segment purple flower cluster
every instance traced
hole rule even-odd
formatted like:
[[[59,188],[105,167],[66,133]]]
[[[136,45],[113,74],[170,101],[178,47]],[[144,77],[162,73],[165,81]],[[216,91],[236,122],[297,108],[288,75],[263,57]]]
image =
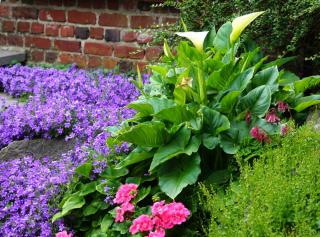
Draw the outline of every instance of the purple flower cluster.
[[[4,88],[5,92],[17,97],[27,94],[30,96],[26,104],[20,105],[12,105],[5,109],[0,105],[0,149],[15,140],[30,139],[37,137],[49,138],[62,137],[78,139],[79,145],[75,149],[64,155],[60,161],[53,161],[46,157],[41,161],[28,157],[6,162],[0,162],[0,236],[17,236],[21,237],[42,236],[52,236],[52,227],[50,219],[56,211],[58,201],[51,200],[55,197],[59,197],[62,185],[68,182],[75,167],[80,163],[88,159],[89,153],[88,147],[98,153],[105,155],[109,152],[105,143],[108,136],[104,129],[108,126],[117,124],[122,120],[132,116],[134,112],[124,106],[138,97],[138,92],[129,79],[122,75],[106,74],[100,71],[90,72],[73,68],[66,71],[52,69],[34,68],[23,66],[14,66],[7,68],[0,68],[0,87]],[[107,164],[103,161],[95,161],[94,173],[99,173]],[[58,230],[64,230],[61,223]],[[125,145],[122,149],[128,149]]]

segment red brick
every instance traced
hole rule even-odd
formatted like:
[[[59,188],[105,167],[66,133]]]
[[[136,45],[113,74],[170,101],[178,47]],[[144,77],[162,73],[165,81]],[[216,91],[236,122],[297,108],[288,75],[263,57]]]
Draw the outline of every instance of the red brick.
[[[53,6],[62,6],[63,5],[63,1],[61,0],[49,0],[49,4]]]
[[[46,52],[45,57],[45,61],[48,63],[55,63],[57,59],[58,53],[54,52]]]
[[[103,39],[104,35],[104,30],[103,28],[99,28],[94,27],[90,28],[90,38],[96,39],[99,40]]]
[[[105,2],[105,0],[96,0],[91,4],[93,4],[93,8],[98,9],[104,9],[106,7]]]
[[[72,10],[68,12],[68,21],[72,23],[87,24],[95,24],[96,22],[96,17],[95,13],[91,12],[85,12],[74,10]]]
[[[91,2],[93,1],[87,0],[78,0],[78,7],[83,8],[91,8]]]
[[[26,37],[26,47],[34,47],[44,49],[49,49],[51,46],[51,40],[46,38],[36,37]]]
[[[49,5],[49,0],[34,0],[34,4],[39,5],[45,5],[45,6]]]
[[[100,57],[94,56],[89,56],[88,60],[88,64],[87,66],[91,68],[96,68],[101,66],[102,65],[102,61]]]
[[[128,21],[127,16],[121,14],[115,13],[104,13],[100,15],[99,20],[99,24],[103,26],[124,27],[127,27],[128,25]]]
[[[63,0],[64,4],[64,6],[75,6],[76,2],[76,0]]]
[[[111,0],[107,0],[107,5],[108,9],[114,10],[118,10],[119,8],[119,1]]]
[[[73,37],[74,35],[74,27],[72,26],[62,26],[60,31],[61,37]]]
[[[62,64],[72,64],[73,62],[73,55],[66,53],[62,53],[61,55],[60,53],[59,60]]]
[[[85,55],[81,55],[78,54],[74,55],[73,56],[73,60],[76,65],[80,67],[85,67],[87,64],[87,60]]]
[[[59,40],[55,40],[55,48],[59,49],[57,50],[72,52],[80,52],[81,50],[81,42],[77,41],[73,41]]]
[[[137,38],[137,42],[140,44],[146,44],[152,42],[153,38],[153,36],[149,34],[145,33],[141,33]]]
[[[133,31],[129,31],[131,32],[124,32],[122,38],[123,41],[128,42],[133,42],[137,40],[138,33]]]
[[[24,43],[23,37],[15,35],[8,35],[7,37],[7,41],[8,45],[15,46],[17,46],[22,47],[23,45],[23,41]]]
[[[142,59],[144,56],[144,50],[140,48],[124,45],[117,45],[115,48],[114,53],[115,57],[124,58]]]
[[[105,56],[110,56],[112,55],[113,47],[110,45],[103,43],[86,42],[84,48],[84,53],[89,54]]]
[[[118,62],[119,61],[113,58],[105,57],[107,58],[104,58],[102,63],[104,67],[104,68],[111,69],[115,68],[117,66]]]
[[[18,22],[17,26],[18,30],[18,32],[29,32],[30,30],[30,23],[28,22]]]
[[[46,34],[48,36],[58,36],[59,34],[59,27],[61,26],[57,25],[46,25],[45,35]]]
[[[39,19],[45,21],[50,21],[65,22],[66,20],[66,15],[64,10],[49,10],[41,9],[39,13]]]
[[[166,17],[162,19],[162,23],[167,24],[175,24],[178,20],[178,18]]]
[[[13,7],[12,12],[13,17],[18,18],[33,19],[37,19],[38,17],[38,13],[37,9],[33,8],[21,7]]]
[[[158,19],[151,16],[131,16],[131,27],[134,28],[147,28],[153,25],[158,23]]]
[[[38,34],[40,34],[44,32],[44,25],[40,23],[38,23],[34,22],[36,23],[32,23],[31,28],[31,33]]]
[[[137,2],[132,0],[124,0],[123,3],[123,8],[129,11],[131,11],[135,9],[136,7]],[[109,0],[109,2],[112,1],[114,0]]]
[[[45,61],[44,60],[44,53],[45,52],[41,51],[35,50],[37,51],[32,51],[31,54],[31,60],[37,62]]]
[[[5,32],[14,32],[15,30],[15,25],[14,21],[3,21],[2,26],[2,31]]]
[[[10,8],[8,6],[0,5],[0,17],[9,17],[10,15]]]
[[[147,64],[146,62],[138,61],[136,62],[134,62],[134,70],[138,69],[136,68],[138,67],[140,71],[145,71]]]
[[[150,61],[152,60],[156,60],[159,59],[160,55],[161,55],[163,50],[161,49],[163,48],[157,47],[150,47],[146,49],[146,59]]]
[[[0,34],[0,45],[6,45],[7,43],[7,36],[2,34]]]

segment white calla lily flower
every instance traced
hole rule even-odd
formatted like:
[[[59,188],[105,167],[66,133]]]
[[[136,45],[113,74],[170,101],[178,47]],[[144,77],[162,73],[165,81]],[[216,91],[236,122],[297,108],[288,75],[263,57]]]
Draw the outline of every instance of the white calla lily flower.
[[[201,52],[203,51],[203,47],[204,41],[209,31],[205,31],[201,32],[177,32],[176,34],[182,37],[184,37],[190,40],[194,45],[197,49],[197,50]]]
[[[263,11],[259,11],[261,12],[256,12],[242,16],[235,18],[232,23],[232,32],[230,36],[230,40],[232,44],[233,43],[237,41],[237,40],[240,36],[243,30],[252,22],[259,16],[265,12]]]

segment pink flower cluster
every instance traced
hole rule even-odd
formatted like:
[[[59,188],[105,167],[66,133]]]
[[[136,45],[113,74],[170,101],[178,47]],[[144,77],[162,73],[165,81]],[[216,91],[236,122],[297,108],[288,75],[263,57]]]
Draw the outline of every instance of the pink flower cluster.
[[[56,233],[56,237],[72,237],[73,236],[72,233],[68,234],[67,231],[61,231],[63,232]]]
[[[272,109],[266,114],[265,119],[266,121],[270,123],[276,123],[280,122],[280,118],[277,115],[275,109]]]
[[[146,237],[165,237],[165,230],[170,229],[177,225],[179,225],[186,221],[189,215],[190,215],[190,211],[181,203],[174,202],[169,204],[165,204],[166,203],[163,201],[157,202],[153,204],[152,209],[152,216],[142,215],[135,219],[129,230],[130,234],[135,234],[139,232],[150,232]]]
[[[270,141],[270,140],[264,131],[258,127],[253,127],[250,132],[251,136],[257,140],[261,143],[265,142],[269,143]]]
[[[121,206],[116,209],[116,217],[115,221],[118,222],[122,222],[124,221],[124,217],[127,212],[134,213],[135,209],[134,205],[131,203],[130,203],[133,198],[137,195],[137,191],[138,187],[136,184],[124,184],[119,188],[113,201],[113,202],[117,204],[121,204]]]

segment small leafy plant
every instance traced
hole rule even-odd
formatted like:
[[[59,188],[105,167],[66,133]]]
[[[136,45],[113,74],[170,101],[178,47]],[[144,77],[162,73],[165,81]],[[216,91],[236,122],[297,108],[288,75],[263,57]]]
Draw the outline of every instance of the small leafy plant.
[[[140,98],[127,106],[136,111],[136,115],[131,119],[125,121],[119,126],[107,127],[111,136],[106,143],[110,148],[123,143],[128,143],[132,150],[129,154],[118,156],[108,162],[108,166],[96,179],[91,179],[92,163],[88,162],[77,169],[81,179],[86,179],[79,184],[77,178],[61,204],[62,211],[55,216],[54,220],[66,216],[74,230],[87,236],[106,236],[110,226],[105,227],[104,216],[114,207],[104,202],[105,195],[114,195],[121,183],[138,183],[144,197],[136,204],[142,207],[149,206],[154,199],[174,200],[181,199],[186,202],[191,195],[186,187],[200,181],[211,182],[222,179],[228,175],[227,165],[232,155],[236,153],[244,140],[255,139],[262,143],[269,143],[273,134],[285,133],[286,127],[284,121],[288,118],[303,119],[304,111],[311,106],[320,103],[320,95],[304,96],[304,91],[320,83],[320,75],[301,79],[292,73],[284,70],[279,71],[279,67],[294,58],[283,58],[268,63],[258,48],[241,44],[239,37],[244,29],[263,12],[258,12],[236,18],[233,22],[227,22],[217,31],[213,29],[207,32],[182,32],[177,34],[191,40],[193,45],[186,41],[181,41],[174,52],[165,41],[164,48],[165,55],[159,64],[150,66],[152,73],[149,83],[144,85],[140,73],[135,83],[141,93]],[[108,192],[104,191],[105,186],[111,187]],[[186,195],[180,195],[183,191]]]

